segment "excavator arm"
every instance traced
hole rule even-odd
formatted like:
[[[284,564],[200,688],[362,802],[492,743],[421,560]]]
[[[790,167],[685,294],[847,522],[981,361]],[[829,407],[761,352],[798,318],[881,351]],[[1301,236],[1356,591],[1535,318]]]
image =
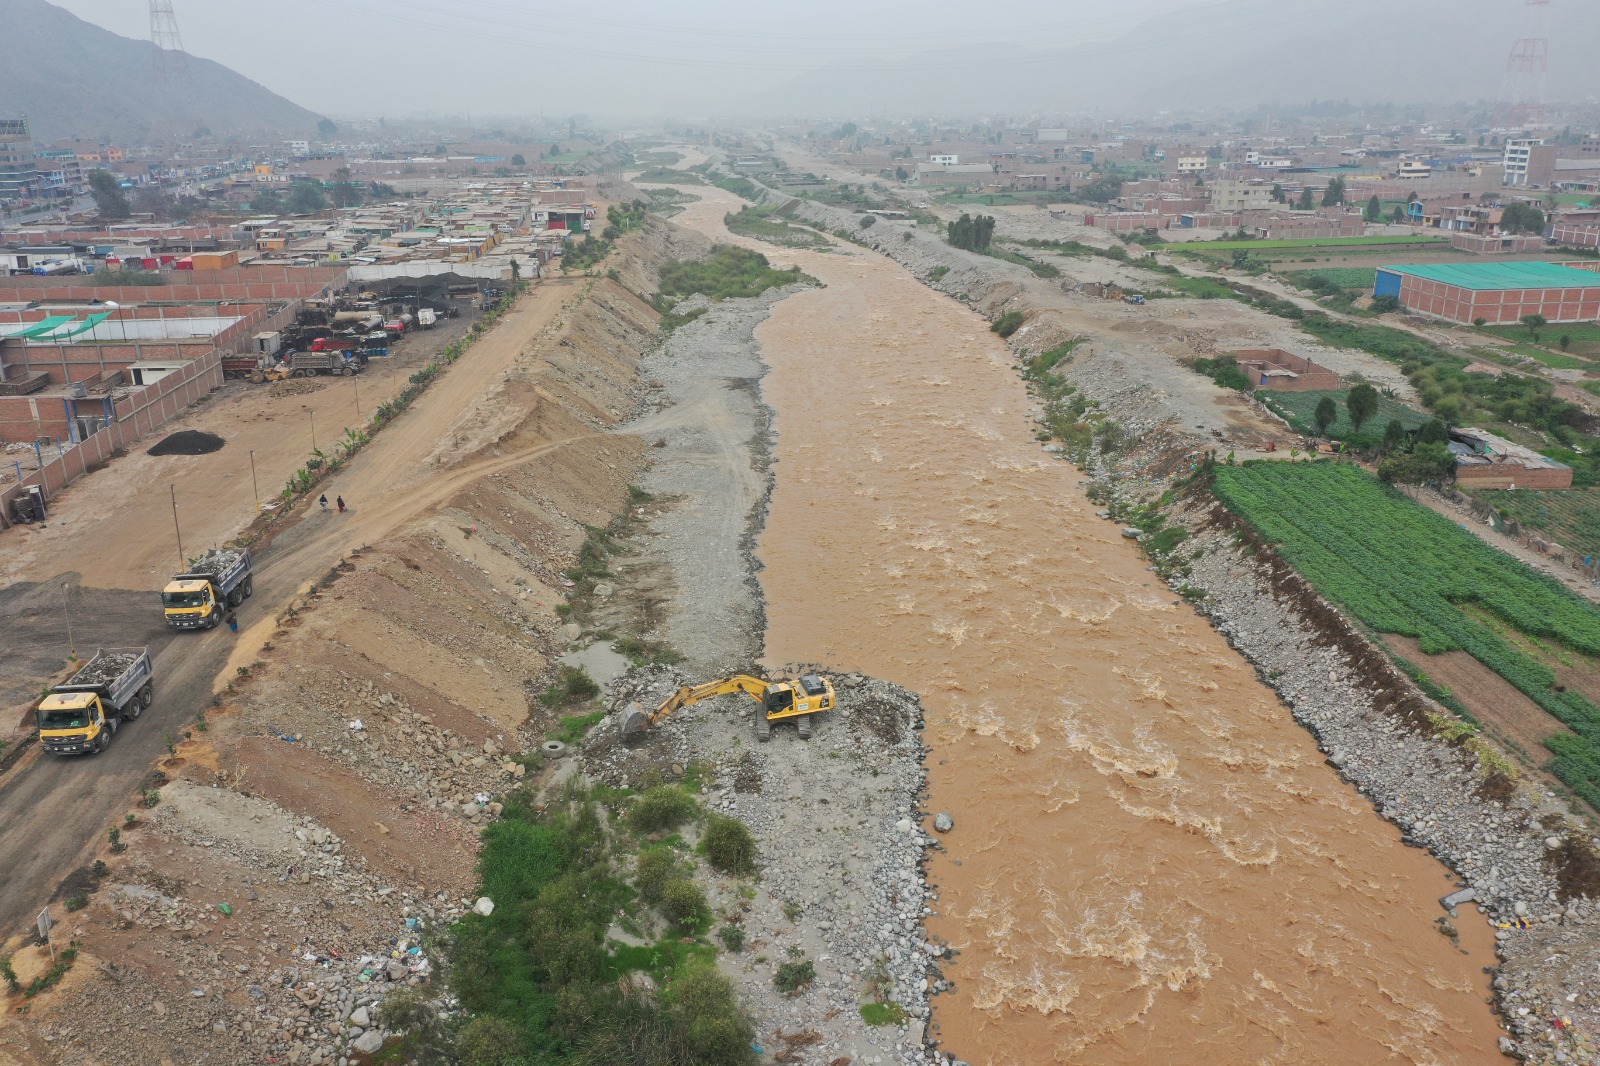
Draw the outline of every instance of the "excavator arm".
[[[624,713],[623,734],[635,734],[655,725],[674,712],[703,700],[734,692],[741,692],[763,703],[771,683],[748,675],[736,675],[731,677],[714,680],[697,686],[683,686],[661,703],[654,711],[647,714],[638,704],[630,704]]]

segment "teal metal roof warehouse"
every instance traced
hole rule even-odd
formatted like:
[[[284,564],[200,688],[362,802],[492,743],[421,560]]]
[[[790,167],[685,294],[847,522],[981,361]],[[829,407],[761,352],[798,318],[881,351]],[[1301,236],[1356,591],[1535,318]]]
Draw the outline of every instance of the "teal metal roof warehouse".
[[[1394,295],[1406,310],[1464,323],[1517,324],[1525,315],[1540,314],[1550,323],[1593,321],[1600,318],[1600,262],[1590,261],[1568,264],[1534,261],[1488,263],[1395,265],[1378,268],[1374,296]]]

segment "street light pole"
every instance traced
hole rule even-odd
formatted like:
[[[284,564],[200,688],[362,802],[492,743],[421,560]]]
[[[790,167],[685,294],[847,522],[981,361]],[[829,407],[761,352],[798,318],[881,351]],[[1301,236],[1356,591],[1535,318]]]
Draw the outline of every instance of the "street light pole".
[[[252,487],[256,510],[259,515],[261,509],[255,464],[254,459],[254,450],[249,451],[249,458],[252,476]]]
[[[311,441],[314,453],[317,449],[315,431],[315,413],[314,409],[308,408],[310,417]]]
[[[361,415],[359,395],[359,373],[351,378],[354,389],[355,397],[355,410],[357,418],[357,425],[359,429],[361,422]]]

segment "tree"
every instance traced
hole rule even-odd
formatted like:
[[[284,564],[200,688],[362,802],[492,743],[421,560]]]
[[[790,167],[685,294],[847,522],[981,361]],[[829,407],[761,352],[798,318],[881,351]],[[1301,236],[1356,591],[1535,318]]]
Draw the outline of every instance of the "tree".
[[[333,205],[340,208],[359,206],[364,200],[364,186],[360,183],[352,180],[352,175],[349,166],[337,168],[333,176]]]
[[[511,156],[511,164],[516,167],[522,167],[526,165],[526,160],[524,155],[518,153]]]
[[[1392,419],[1386,426],[1383,439],[1382,450],[1386,453],[1393,452],[1403,443],[1405,436],[1405,431],[1403,423],[1396,419]]]
[[[1322,206],[1336,206],[1344,203],[1346,190],[1346,183],[1342,175],[1331,179],[1325,188],[1322,200]]]
[[[1505,206],[1502,212],[1501,231],[1508,233],[1523,233],[1542,234],[1545,227],[1545,214],[1537,205],[1520,201],[1515,201]]]
[[[90,172],[88,180],[99,216],[104,219],[127,219],[131,214],[131,208],[114,175],[104,169],[97,169]]]
[[[971,251],[983,251],[989,247],[996,220],[991,216],[980,215],[975,218],[966,212],[959,219],[948,224],[947,241],[953,246]]]
[[[521,268],[519,260],[514,257],[510,258],[510,267],[512,278],[514,284],[521,280]]]
[[[1533,342],[1537,343],[1539,339],[1539,330],[1547,325],[1547,319],[1543,315],[1535,313],[1521,316],[1520,320],[1523,326],[1529,330]]]
[[[1417,434],[1416,444],[1420,445],[1432,443],[1447,443],[1449,439],[1448,425],[1437,417],[1422,425]]]
[[[1285,193],[1281,184],[1275,183],[1272,188],[1271,198],[1275,202],[1280,203],[1284,203],[1286,199]]]
[[[859,228],[866,229],[872,227],[877,220],[875,215],[867,214],[862,216],[858,221]]]
[[[1571,335],[1563,334],[1559,340],[1559,345],[1562,351],[1565,352],[1569,350],[1571,342]]]
[[[317,124],[317,130],[320,137],[326,139],[338,132],[338,126],[327,118],[320,118]]]
[[[287,201],[290,212],[300,214],[313,214],[325,209],[327,201],[322,186],[314,182],[295,182],[291,189]]]
[[[1312,190],[1308,187],[1303,189],[1295,208],[1302,210],[1314,210],[1315,206],[1314,196]]]
[[[1380,398],[1376,388],[1370,384],[1363,382],[1354,386],[1346,396],[1346,407],[1353,425],[1356,431],[1378,411]]]
[[[1374,193],[1367,203],[1364,213],[1365,220],[1370,223],[1375,223],[1379,221],[1381,217],[1381,203],[1379,197]]]
[[[1397,224],[1401,224],[1407,222],[1407,211],[1402,205],[1396,205],[1392,210],[1390,217],[1390,222]]]
[[[250,210],[256,214],[266,216],[286,213],[287,207],[282,197],[276,189],[269,188],[257,193],[249,202]]]
[[[1319,437],[1326,437],[1328,428],[1337,420],[1338,414],[1337,405],[1332,397],[1324,396],[1318,403],[1314,411],[1314,420],[1316,424]]]

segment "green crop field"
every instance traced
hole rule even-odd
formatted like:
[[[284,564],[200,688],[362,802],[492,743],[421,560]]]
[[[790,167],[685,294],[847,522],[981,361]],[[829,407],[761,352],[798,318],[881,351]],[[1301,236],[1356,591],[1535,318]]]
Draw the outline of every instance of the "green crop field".
[[[1338,419],[1328,428],[1327,437],[1334,440],[1347,440],[1358,436],[1344,403],[1348,394],[1346,390],[1292,392],[1272,390],[1259,390],[1255,394],[1268,408],[1288,420],[1296,431],[1306,435],[1316,436],[1314,410],[1323,397],[1332,397],[1338,408]],[[1377,413],[1363,425],[1359,436],[1375,442],[1381,440],[1389,422],[1398,419],[1407,430],[1414,430],[1429,421],[1431,416],[1381,395]]]
[[[1421,506],[1352,465],[1330,462],[1298,463],[1256,461],[1216,470],[1214,493],[1231,510],[1242,517],[1324,596],[1377,632],[1414,637],[1428,654],[1464,650],[1575,731],[1545,739],[1554,756],[1547,768],[1589,804],[1600,810],[1600,708],[1578,692],[1557,688],[1554,670],[1511,646],[1489,626],[1460,609],[1470,604],[1529,637],[1553,641],[1586,656],[1600,655],[1600,610],[1568,591],[1555,580],[1498,551],[1441,516]]]
[[[1559,343],[1562,335],[1571,339],[1566,355],[1600,358],[1600,324],[1571,324],[1549,325],[1540,328],[1538,332],[1541,345],[1560,353]],[[1484,326],[1481,331],[1523,343],[1531,341],[1532,333],[1524,326]]]
[[[1525,528],[1557,542],[1583,556],[1600,557],[1600,491],[1582,489],[1542,490],[1475,490],[1472,495],[1495,507],[1504,517],[1515,520]]]
[[[1331,267],[1322,269],[1294,272],[1286,275],[1293,283],[1302,287],[1307,287],[1318,279],[1342,289],[1362,290],[1366,294],[1370,294],[1376,283],[1376,268],[1348,267]]]

